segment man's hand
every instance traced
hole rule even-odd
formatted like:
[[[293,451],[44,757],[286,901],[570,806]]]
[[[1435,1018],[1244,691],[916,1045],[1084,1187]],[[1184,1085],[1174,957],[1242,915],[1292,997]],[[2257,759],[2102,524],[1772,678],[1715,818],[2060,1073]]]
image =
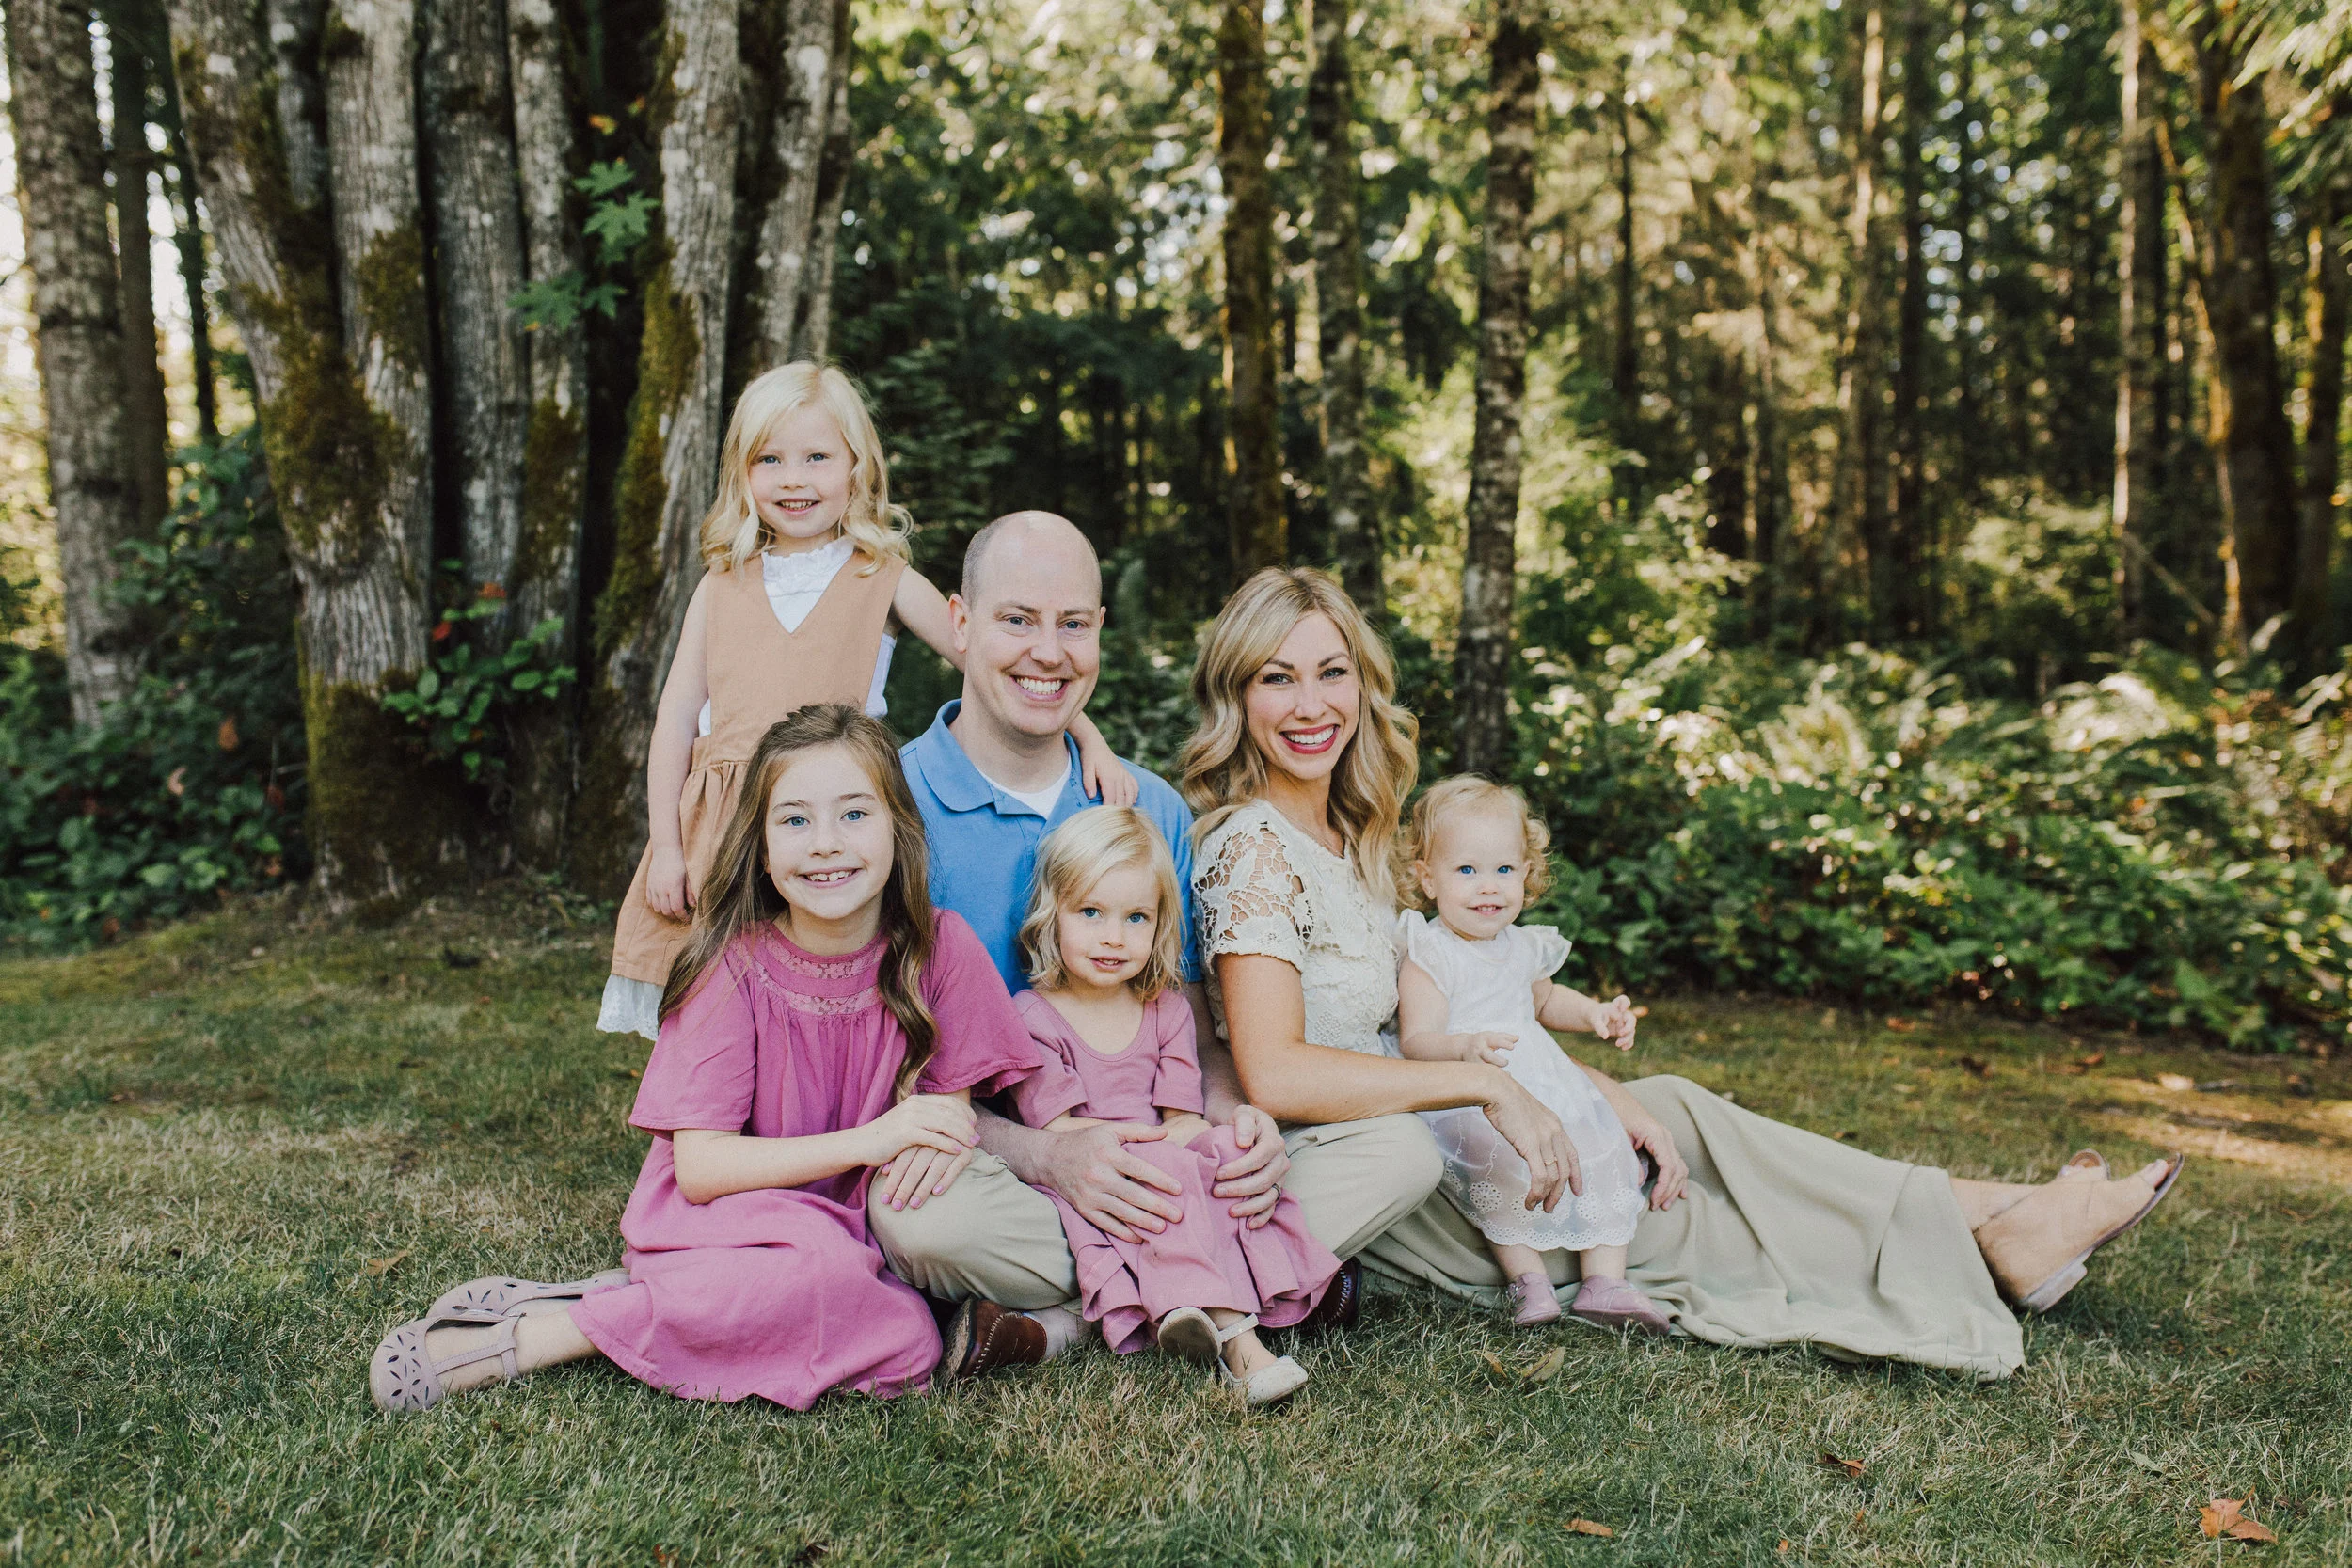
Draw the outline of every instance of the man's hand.
[[[1126,1149],[1126,1144],[1164,1138],[1161,1127],[1106,1123],[1069,1132],[1044,1134],[1034,1184],[1049,1186],[1097,1229],[1129,1243],[1140,1243],[1143,1232],[1156,1234],[1184,1217],[1172,1196],[1182,1189],[1175,1179]]]
[[[1251,1229],[1265,1226],[1280,1197],[1280,1183],[1289,1169],[1290,1160],[1276,1119],[1259,1107],[1244,1103],[1235,1108],[1231,1127],[1242,1152],[1218,1168],[1213,1193],[1218,1198],[1233,1200],[1228,1212],[1233,1217],[1246,1219]]]

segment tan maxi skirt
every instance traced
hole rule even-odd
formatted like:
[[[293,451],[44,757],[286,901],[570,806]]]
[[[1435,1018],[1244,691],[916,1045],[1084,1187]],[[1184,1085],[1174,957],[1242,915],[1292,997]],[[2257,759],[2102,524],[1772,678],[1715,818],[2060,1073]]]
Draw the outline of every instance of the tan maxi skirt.
[[[1662,1123],[1691,1168],[1688,1195],[1669,1212],[1645,1211],[1629,1251],[1629,1275],[1696,1338],[1737,1348],[1804,1343],[1837,1360],[1894,1359],[1999,1380],[2023,1366],[2023,1337],[2017,1320],[2002,1301],[1942,1170],[1884,1159],[1740,1108],[1686,1079],[1661,1075],[1629,1083],[1627,1089]],[[1429,1283],[1464,1298],[1493,1305],[1505,1284],[1478,1231],[1439,1194],[1372,1243],[1362,1255],[1367,1264],[1389,1276]],[[1554,1252],[1545,1258],[1557,1283],[1577,1277],[1573,1257]]]

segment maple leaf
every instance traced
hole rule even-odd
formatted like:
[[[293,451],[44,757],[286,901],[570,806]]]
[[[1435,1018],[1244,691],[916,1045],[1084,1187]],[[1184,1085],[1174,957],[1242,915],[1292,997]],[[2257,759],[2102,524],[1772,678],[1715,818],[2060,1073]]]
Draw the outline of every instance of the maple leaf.
[[[373,1277],[383,1277],[401,1262],[411,1256],[412,1249],[404,1248],[387,1257],[368,1259],[363,1266],[363,1274]]]
[[[1613,1528],[1588,1519],[1578,1517],[1570,1520],[1565,1527],[1570,1532],[1601,1538],[1613,1538],[1615,1532]]]
[[[1831,1452],[1823,1451],[1819,1463],[1825,1467],[1839,1471],[1850,1479],[1860,1479],[1866,1472],[1866,1466],[1862,1462],[1838,1456]]]
[[[2207,1539],[2226,1538],[2259,1544],[2267,1544],[2277,1541],[2276,1533],[2244,1512],[2249,1499],[2217,1498],[2212,1499],[2201,1511],[2201,1529]]]

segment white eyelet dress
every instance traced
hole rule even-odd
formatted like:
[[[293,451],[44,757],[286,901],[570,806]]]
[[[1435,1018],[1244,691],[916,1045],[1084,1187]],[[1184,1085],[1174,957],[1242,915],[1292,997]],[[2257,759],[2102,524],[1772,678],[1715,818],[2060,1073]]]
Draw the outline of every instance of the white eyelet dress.
[[[1629,1243],[1644,1208],[1643,1168],[1619,1117],[1585,1074],[1562,1053],[1535,1013],[1533,984],[1556,973],[1571,948],[1553,927],[1513,926],[1487,942],[1467,941],[1442,923],[1407,911],[1398,918],[1398,932],[1406,955],[1434,981],[1448,1002],[1447,1033],[1500,1032],[1516,1036],[1519,1044],[1505,1056],[1505,1070],[1559,1117],[1576,1151],[1583,1193],[1565,1195],[1553,1212],[1524,1207],[1531,1176],[1525,1162],[1477,1106],[1422,1113],[1447,1162],[1440,1189],[1491,1243],[1575,1251]]]

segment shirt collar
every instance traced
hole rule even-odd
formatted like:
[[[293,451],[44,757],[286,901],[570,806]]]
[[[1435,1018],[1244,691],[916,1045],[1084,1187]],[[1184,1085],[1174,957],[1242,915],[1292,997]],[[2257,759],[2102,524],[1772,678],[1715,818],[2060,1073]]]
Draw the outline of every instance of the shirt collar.
[[[914,758],[926,784],[946,809],[958,814],[998,805],[999,792],[977,768],[949,729],[961,710],[961,698],[948,701],[939,709],[932,725],[914,743]],[[1078,754],[1076,744],[1065,733],[1064,739],[1069,764],[1074,768]],[[1066,771],[1063,788],[1067,791],[1069,775]],[[1025,811],[1009,815],[1027,815]]]

